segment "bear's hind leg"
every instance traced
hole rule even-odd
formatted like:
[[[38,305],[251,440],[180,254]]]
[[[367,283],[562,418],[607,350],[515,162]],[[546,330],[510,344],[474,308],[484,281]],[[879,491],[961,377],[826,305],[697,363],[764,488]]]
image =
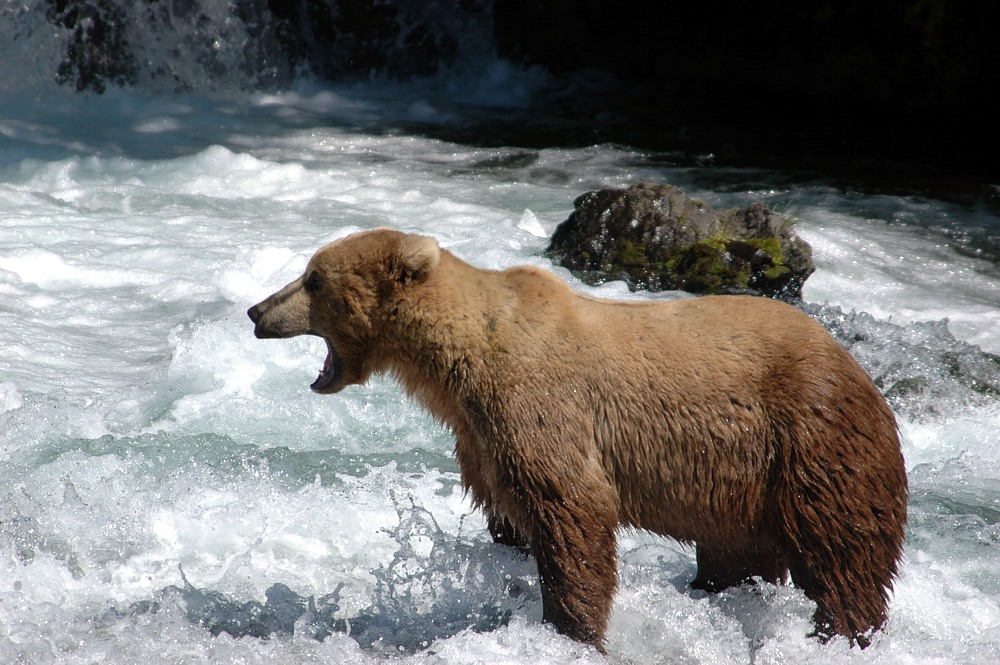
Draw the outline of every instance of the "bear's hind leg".
[[[696,549],[697,575],[690,585],[694,589],[716,592],[751,581],[755,577],[760,577],[766,582],[777,584],[785,582],[788,574],[788,564],[777,548],[754,546],[742,548],[711,546],[699,542]]]
[[[815,629],[813,635],[825,640],[836,635],[845,636],[863,648],[869,644],[869,633],[882,627],[887,617],[888,600],[897,566],[896,550],[863,535],[863,530],[855,536],[837,539],[836,546],[820,541],[804,550],[791,554],[790,568],[792,581],[818,606],[814,616]]]
[[[813,618],[815,629],[809,636],[819,637],[823,643],[836,635],[846,636],[855,644],[863,648],[870,643],[869,633],[881,627],[887,616],[887,602],[882,589],[873,588],[870,581],[856,580],[845,583],[841,577],[847,575],[847,571],[841,571],[831,576],[817,573],[794,561],[791,568],[792,579],[817,606]]]
[[[888,602],[902,553],[906,521],[907,481],[892,416],[877,394],[867,401],[886,411],[880,422],[884,427],[864,434],[848,425],[832,431],[827,439],[809,438],[807,431],[802,433],[800,447],[810,446],[808,457],[792,447],[785,476],[786,482],[778,493],[776,506],[782,528],[792,581],[817,605],[814,633],[824,639],[839,634],[864,647],[869,641],[868,633],[881,627],[887,618]],[[860,422],[875,420],[858,416]]]

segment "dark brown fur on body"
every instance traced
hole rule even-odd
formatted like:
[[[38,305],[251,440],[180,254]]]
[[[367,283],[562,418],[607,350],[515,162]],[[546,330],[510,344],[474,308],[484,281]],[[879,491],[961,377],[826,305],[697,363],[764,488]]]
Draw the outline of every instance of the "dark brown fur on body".
[[[817,605],[815,624],[820,635],[842,634],[856,641],[882,624],[902,548],[906,515],[907,483],[893,415],[865,372],[815,321],[788,305],[761,298],[722,296],[664,302],[624,303],[584,297],[547,272],[525,266],[497,272],[477,269],[439,248],[435,240],[382,228],[348,237],[318,250],[302,277],[248,311],[258,337],[323,336],[331,355],[313,390],[330,394],[377,373],[388,373],[454,432],[463,483],[489,518],[497,541],[529,544],[539,564],[545,619],[570,636],[602,648],[617,581],[616,529],[621,525],[645,529],[697,545],[696,589],[719,590],[758,576],[773,583],[790,577]]]

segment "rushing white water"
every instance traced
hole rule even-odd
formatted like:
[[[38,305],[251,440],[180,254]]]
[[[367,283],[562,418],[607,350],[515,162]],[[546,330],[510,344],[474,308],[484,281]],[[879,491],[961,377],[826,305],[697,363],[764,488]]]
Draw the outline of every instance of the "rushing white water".
[[[982,223],[983,215],[933,200],[857,194],[824,183],[767,184],[766,174],[666,166],[642,153],[611,146],[543,150],[474,148],[377,128],[409,121],[446,121],[452,112],[419,88],[382,85],[213,98],[117,92],[95,98],[48,91],[0,100],[0,662],[261,662],[598,663],[604,658],[544,626],[533,561],[492,543],[461,490],[449,435],[385,379],[326,398],[308,391],[325,353],[319,340],[254,340],[245,308],[298,275],[315,247],[353,231],[383,225],[432,234],[460,257],[489,269],[527,263],[551,270],[584,291],[629,298],[672,298],[679,294],[630,294],[620,282],[587,288],[542,256],[549,235],[584,190],[645,180],[668,181],[720,207],[759,199],[798,219],[798,230],[813,246],[819,270],[806,283],[805,299],[875,376],[899,415],[912,492],[907,548],[886,628],[863,654],[840,639],[825,645],[807,637],[813,606],[795,586],[742,588],[711,596],[686,588],[694,573],[693,552],[668,540],[631,532],[621,533],[621,582],[607,644],[611,662],[795,663],[993,663],[1000,643],[1000,365],[981,350],[1000,354],[1000,276],[995,265],[956,253],[935,226]],[[532,82],[498,65],[482,80],[462,84],[481,104],[516,104]]]

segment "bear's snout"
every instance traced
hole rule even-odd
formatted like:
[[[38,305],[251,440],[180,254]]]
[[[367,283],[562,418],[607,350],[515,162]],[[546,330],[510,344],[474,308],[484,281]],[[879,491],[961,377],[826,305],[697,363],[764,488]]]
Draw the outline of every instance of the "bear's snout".
[[[257,339],[264,339],[274,337],[274,335],[269,334],[266,326],[261,323],[264,313],[264,309],[260,306],[264,303],[259,303],[247,309],[247,315],[254,324],[254,334]]]
[[[256,325],[254,330],[256,338],[284,338],[309,333],[309,302],[303,293],[301,277],[247,310],[247,316]]]
[[[253,336],[259,339],[265,339],[275,336],[268,333],[267,326],[261,323],[261,321],[264,317],[264,311],[261,307],[259,302],[248,310],[247,311],[247,315],[253,323]]]
[[[254,334],[256,338],[261,339],[280,338],[289,336],[282,334],[280,330],[276,330],[272,321],[270,325],[265,318],[267,308],[260,306],[266,303],[261,302],[255,305],[247,310],[247,315],[254,324]]]

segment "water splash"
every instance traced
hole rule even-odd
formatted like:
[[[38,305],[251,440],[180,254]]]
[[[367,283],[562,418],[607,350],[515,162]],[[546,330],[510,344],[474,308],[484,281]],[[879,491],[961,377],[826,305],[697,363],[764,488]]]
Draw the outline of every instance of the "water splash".
[[[875,318],[865,312],[845,311],[839,307],[815,304],[803,304],[801,308],[821,323],[845,346],[867,371],[897,413],[916,420],[949,417],[973,408],[981,408],[1000,403],[1000,357],[982,351],[978,346],[956,339],[949,330],[947,320],[913,323],[903,326]]]
[[[444,532],[430,512],[412,501],[405,508],[397,504],[398,526],[382,530],[399,546],[390,563],[371,572],[375,579],[372,605],[349,617],[341,611],[344,582],[322,597],[300,595],[283,583],[275,583],[265,591],[265,602],[237,599],[211,589],[195,587],[179,567],[182,586],[171,585],[157,592],[153,598],[132,603],[126,609],[110,608],[98,621],[104,626],[128,618],[157,613],[179,606],[189,622],[201,626],[213,636],[253,637],[265,640],[280,636],[305,635],[320,642],[337,633],[349,636],[365,649],[394,654],[424,650],[437,640],[469,630],[476,632],[492,631],[508,623],[512,615],[542,601],[534,579],[536,571],[523,552]]]

